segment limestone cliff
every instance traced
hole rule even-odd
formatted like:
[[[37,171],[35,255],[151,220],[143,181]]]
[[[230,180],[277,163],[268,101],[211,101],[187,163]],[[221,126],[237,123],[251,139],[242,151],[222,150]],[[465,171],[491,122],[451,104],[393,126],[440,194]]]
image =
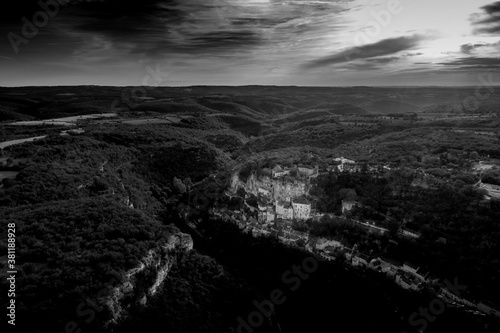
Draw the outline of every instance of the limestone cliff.
[[[112,317],[108,321],[106,326],[115,324],[127,315],[127,309],[135,302],[139,301],[141,305],[146,305],[149,298],[155,295],[161,285],[167,276],[170,270],[177,260],[177,255],[181,252],[186,252],[193,249],[193,241],[190,235],[178,232],[180,233],[171,234],[164,244],[155,249],[150,250],[147,255],[141,260],[137,266],[127,271],[122,275],[119,283],[112,288],[109,296],[100,300],[108,310]]]
[[[270,198],[274,200],[284,200],[288,198],[292,199],[308,193],[310,189],[310,184],[306,181],[298,179],[293,181],[284,179],[275,179],[265,176],[258,178],[254,173],[248,178],[246,183],[241,181],[236,173],[232,176],[231,185],[231,190],[235,193],[240,186],[245,189],[246,192],[252,193],[257,196],[260,188],[270,192],[269,193]]]

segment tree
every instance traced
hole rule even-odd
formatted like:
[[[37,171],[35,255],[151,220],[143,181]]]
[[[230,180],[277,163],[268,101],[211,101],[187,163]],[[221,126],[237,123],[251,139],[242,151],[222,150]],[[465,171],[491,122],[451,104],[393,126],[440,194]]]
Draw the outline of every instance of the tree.
[[[266,158],[266,159],[262,165],[264,167],[268,167],[266,168],[272,169],[277,165],[276,161],[270,158]]]
[[[182,194],[186,192],[186,187],[184,183],[179,179],[175,177],[173,179],[173,185],[174,187],[178,192]]]
[[[239,179],[245,183],[252,173],[254,169],[255,170],[256,169],[254,164],[252,163],[248,163],[250,164],[247,164],[240,170],[239,175]]]
[[[236,193],[239,197],[245,198],[246,192],[244,188],[240,187],[239,187]]]
[[[392,236],[395,236],[399,230],[399,223],[393,220],[391,220],[387,222],[387,229],[389,230],[389,234]]]
[[[479,158],[479,153],[478,155],[477,151],[472,151],[469,155],[470,158],[475,160]]]
[[[187,190],[190,191],[192,186],[193,186],[193,185],[192,181],[190,177],[186,177],[183,182],[186,186]]]
[[[320,219],[320,223],[326,223],[324,224],[331,222],[331,220],[330,216],[325,214],[326,215],[323,215]]]
[[[100,178],[94,178],[92,185],[89,188],[92,192],[97,193],[105,191],[108,189],[108,184]]]
[[[434,156],[426,156],[422,158],[422,163],[424,163],[430,165],[434,165],[438,163],[439,162],[439,158]]]
[[[13,180],[9,178],[3,178],[5,179],[1,179],[3,180],[1,181],[4,188],[8,188],[12,187],[15,183],[14,180]]]
[[[246,199],[247,204],[253,207],[257,208],[258,206],[258,199],[255,195],[251,194],[250,193],[250,197]]]
[[[355,190],[353,189],[349,189],[346,195],[346,200],[352,201],[357,199],[357,194]]]
[[[339,192],[341,199],[349,201],[353,201],[356,200],[357,196],[355,189],[347,188],[349,189],[342,188]]]

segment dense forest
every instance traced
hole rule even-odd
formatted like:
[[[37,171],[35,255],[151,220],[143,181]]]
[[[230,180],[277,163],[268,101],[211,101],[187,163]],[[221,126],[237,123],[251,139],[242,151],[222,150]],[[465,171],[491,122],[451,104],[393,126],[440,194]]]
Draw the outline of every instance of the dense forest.
[[[80,303],[107,295],[111,287],[108,283],[115,275],[122,276],[125,271],[134,267],[153,248],[160,253],[169,235],[179,231],[174,227],[163,225],[138,211],[124,210],[121,204],[101,198],[87,198],[71,200],[61,200],[36,205],[20,206],[2,211],[2,222],[15,223],[17,236],[16,243],[18,270],[17,304],[19,318],[30,318],[30,320],[19,320],[20,326],[24,331],[45,332],[63,328],[66,322],[75,317],[75,310]],[[109,317],[109,313],[101,310],[93,327],[100,327]],[[2,245],[2,251],[7,249]]]

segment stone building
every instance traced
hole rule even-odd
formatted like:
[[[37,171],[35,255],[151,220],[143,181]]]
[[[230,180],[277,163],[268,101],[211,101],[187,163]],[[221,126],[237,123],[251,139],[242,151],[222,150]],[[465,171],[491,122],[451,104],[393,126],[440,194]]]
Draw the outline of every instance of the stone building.
[[[288,202],[281,200],[277,200],[276,203],[276,211],[275,209],[276,214],[276,218],[287,219],[293,219],[294,215],[293,207],[292,206],[290,202]]]
[[[292,200],[292,206],[294,214],[294,218],[304,220],[308,219],[310,217],[311,209],[311,204],[304,196],[297,198]]]

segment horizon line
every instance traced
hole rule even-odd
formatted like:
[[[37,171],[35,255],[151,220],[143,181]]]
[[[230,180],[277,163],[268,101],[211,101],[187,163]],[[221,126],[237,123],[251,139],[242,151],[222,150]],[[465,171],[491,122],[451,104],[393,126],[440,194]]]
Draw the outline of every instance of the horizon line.
[[[22,86],[24,85],[16,86],[0,86],[0,89],[5,88],[9,89],[16,88],[40,88],[47,87],[45,88],[68,87],[115,87],[119,88],[134,87],[163,88],[179,88],[202,87],[230,87],[234,88],[243,87],[283,87],[306,88],[475,88],[477,85],[346,85],[342,86],[338,85],[333,85],[329,86],[325,85],[272,85],[261,84],[233,85],[190,85],[168,86],[135,85],[110,85],[88,84],[82,84],[80,85],[32,85]],[[493,87],[500,87],[500,84],[492,86]]]

